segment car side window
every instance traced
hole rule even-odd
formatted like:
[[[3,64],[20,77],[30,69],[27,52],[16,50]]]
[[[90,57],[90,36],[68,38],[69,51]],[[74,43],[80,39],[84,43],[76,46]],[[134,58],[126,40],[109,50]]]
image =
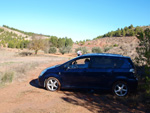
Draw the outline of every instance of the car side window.
[[[124,60],[121,58],[112,58],[114,64],[114,68],[121,68],[124,63]]]
[[[111,58],[107,57],[96,57],[94,58],[93,58],[91,66],[93,68],[113,68],[114,66],[114,64]]]
[[[97,57],[93,58],[91,65],[92,68],[130,68],[131,66],[131,64],[129,63],[127,59],[115,57]]]
[[[130,63],[128,59],[124,59],[124,65],[123,63],[122,68],[133,68],[133,64],[132,66],[131,61]]]
[[[79,69],[88,68],[90,63],[90,58],[84,58],[76,60],[75,60],[71,62],[68,64],[67,64],[69,69]]]
[[[112,58],[112,59],[114,63],[114,68],[131,68],[131,65],[129,61],[127,60],[129,59],[123,58],[119,58],[115,57],[117,58]]]

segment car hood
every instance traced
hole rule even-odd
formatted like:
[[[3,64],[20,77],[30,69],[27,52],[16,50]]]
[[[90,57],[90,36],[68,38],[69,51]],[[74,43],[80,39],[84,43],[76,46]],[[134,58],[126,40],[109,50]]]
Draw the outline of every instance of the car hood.
[[[61,65],[54,65],[56,66],[52,66],[45,69],[46,71],[53,70],[60,66]]]

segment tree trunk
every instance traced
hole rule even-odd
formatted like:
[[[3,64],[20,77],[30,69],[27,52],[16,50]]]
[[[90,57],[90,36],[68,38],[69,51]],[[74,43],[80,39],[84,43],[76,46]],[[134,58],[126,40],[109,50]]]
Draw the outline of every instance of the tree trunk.
[[[35,50],[35,55],[37,55],[38,50]]]

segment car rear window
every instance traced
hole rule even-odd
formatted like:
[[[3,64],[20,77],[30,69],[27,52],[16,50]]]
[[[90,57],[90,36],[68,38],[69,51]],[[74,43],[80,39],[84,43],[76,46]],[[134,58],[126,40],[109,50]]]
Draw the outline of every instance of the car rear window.
[[[91,67],[94,68],[131,68],[132,65],[127,58],[113,57],[94,57],[93,56],[92,61]]]

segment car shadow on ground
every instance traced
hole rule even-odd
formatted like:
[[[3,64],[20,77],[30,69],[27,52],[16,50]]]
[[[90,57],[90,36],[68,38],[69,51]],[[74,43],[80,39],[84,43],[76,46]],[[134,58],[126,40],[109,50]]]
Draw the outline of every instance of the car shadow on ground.
[[[42,88],[43,87],[39,86],[38,81],[38,79],[34,79],[30,81],[29,84],[34,87],[42,89]]]
[[[134,97],[133,95],[128,97],[117,97],[113,96],[111,92],[106,91],[102,90],[98,90],[84,89],[60,89],[62,90],[57,93],[62,93],[65,95],[60,98],[63,100],[71,104],[83,107],[87,109],[92,112],[116,112],[114,113],[123,112],[146,112],[148,111],[139,105],[141,104],[137,104],[135,99],[134,101]],[[45,88],[40,87],[38,84],[38,79],[32,79],[29,84],[34,87],[45,90]]]

